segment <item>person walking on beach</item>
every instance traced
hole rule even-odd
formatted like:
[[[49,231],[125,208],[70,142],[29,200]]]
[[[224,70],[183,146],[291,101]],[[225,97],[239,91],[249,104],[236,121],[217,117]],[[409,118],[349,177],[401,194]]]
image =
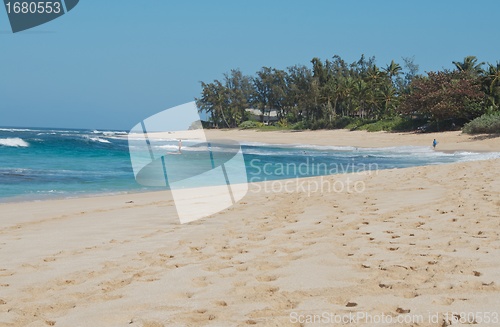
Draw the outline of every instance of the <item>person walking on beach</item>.
[[[436,139],[434,139],[432,144],[434,149],[435,149],[438,142],[437,143]]]

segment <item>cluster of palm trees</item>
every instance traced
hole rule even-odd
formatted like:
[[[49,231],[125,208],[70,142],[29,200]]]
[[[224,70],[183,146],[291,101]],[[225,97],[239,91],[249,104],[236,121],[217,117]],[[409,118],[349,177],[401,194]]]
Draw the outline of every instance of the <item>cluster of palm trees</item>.
[[[393,60],[384,67],[376,66],[374,57],[366,58],[363,54],[358,61],[348,63],[335,54],[332,59],[323,61],[316,57],[311,60],[312,68],[301,65],[295,65],[284,70],[268,67],[264,67],[253,76],[245,76],[238,68],[224,75],[223,80],[216,80],[210,83],[201,82],[202,90],[201,97],[196,99],[198,108],[207,114],[213,126],[221,128],[236,127],[250,117],[245,109],[256,108],[261,110],[261,119],[271,111],[275,111],[281,125],[301,123],[305,127],[314,126],[321,128],[334,128],[336,121],[343,117],[357,117],[361,119],[377,120],[400,115],[399,107],[413,91],[413,80],[427,78],[418,74],[418,67],[411,58],[403,58],[403,66]],[[497,109],[500,102],[500,63],[487,65],[487,69],[483,69],[484,63],[478,63],[477,58],[469,55],[463,62],[453,62],[457,71],[465,73],[482,85],[485,98],[484,104]]]

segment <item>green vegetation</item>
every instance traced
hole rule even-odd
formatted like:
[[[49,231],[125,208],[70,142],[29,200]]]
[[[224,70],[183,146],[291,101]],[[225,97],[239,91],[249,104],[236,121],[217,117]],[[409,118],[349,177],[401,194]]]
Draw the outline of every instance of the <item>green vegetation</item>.
[[[481,116],[477,118],[466,124],[463,129],[464,132],[470,134],[476,134],[487,133],[489,134],[500,133],[500,112],[496,112],[494,113],[488,113]]]
[[[401,118],[397,117],[393,119],[383,119],[365,124],[358,127],[358,129],[363,130],[370,131],[368,132],[385,131],[391,131],[395,129],[397,127],[401,120]]]
[[[403,66],[393,61],[382,68],[376,65],[374,57],[367,58],[363,54],[358,61],[349,64],[337,55],[330,60],[323,61],[316,57],[311,60],[312,67],[297,65],[282,70],[265,66],[253,76],[245,76],[238,68],[225,75],[222,81],[216,80],[210,83],[201,82],[202,94],[196,100],[199,110],[208,113],[210,127],[221,128],[297,129],[328,129],[345,128],[353,130],[382,131],[404,131],[419,130],[424,132],[460,129],[465,124],[488,112],[493,113],[499,112],[500,98],[500,63],[492,64],[480,62],[472,55],[459,62],[453,62],[456,69],[418,74],[418,67],[411,58],[403,58]],[[258,109],[260,116],[250,115],[248,108]],[[263,122],[269,122],[270,126],[264,126]]]
[[[258,128],[264,126],[264,124],[259,122],[248,120],[250,121],[245,121],[241,123],[240,123],[238,127],[241,129],[253,129]]]

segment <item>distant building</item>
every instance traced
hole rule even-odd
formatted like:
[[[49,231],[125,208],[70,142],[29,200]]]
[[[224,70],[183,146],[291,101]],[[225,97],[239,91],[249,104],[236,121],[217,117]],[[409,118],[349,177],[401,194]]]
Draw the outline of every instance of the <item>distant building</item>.
[[[263,123],[267,125],[275,123],[280,119],[278,119],[277,110],[275,109],[265,109],[264,111],[264,115],[261,109],[260,109],[249,108],[244,110],[249,113],[250,119],[251,120],[258,121]]]

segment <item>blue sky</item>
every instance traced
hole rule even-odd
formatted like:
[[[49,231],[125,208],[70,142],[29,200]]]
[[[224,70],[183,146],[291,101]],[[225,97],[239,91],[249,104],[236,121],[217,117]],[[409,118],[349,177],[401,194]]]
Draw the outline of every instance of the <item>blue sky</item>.
[[[392,59],[402,63],[401,57],[414,56],[421,72],[453,67],[450,61],[459,60],[468,55],[475,55],[482,61],[495,62],[500,59],[500,44],[497,40],[497,14],[500,10],[500,1],[388,1],[182,1],[82,0],[74,10],[56,20],[24,32],[11,34],[5,9],[0,7],[0,126],[89,128],[102,129],[129,129],[141,120],[167,108],[191,101],[200,94],[200,81],[210,82],[233,68],[239,68],[246,74],[253,74],[264,65],[283,69],[294,64],[308,64],[313,57],[330,58],[336,53],[351,63],[361,55],[376,56],[378,65],[384,66]]]

